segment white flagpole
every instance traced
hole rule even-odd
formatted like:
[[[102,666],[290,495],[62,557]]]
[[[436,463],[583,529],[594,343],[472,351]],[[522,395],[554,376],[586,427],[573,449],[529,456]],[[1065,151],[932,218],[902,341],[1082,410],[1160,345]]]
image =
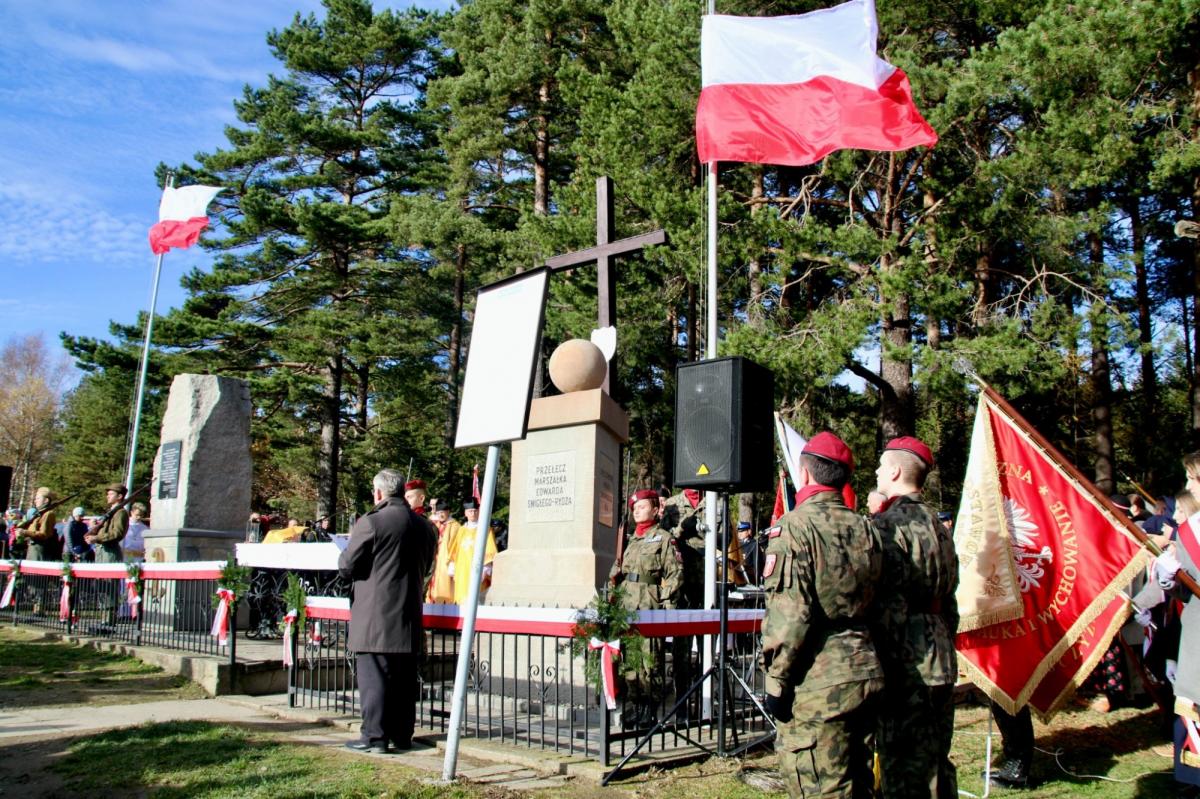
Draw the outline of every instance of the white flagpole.
[[[137,390],[135,400],[133,422],[129,442],[125,483],[127,491],[133,491],[137,444],[148,368],[149,352],[164,254],[160,253],[157,257],[149,310],[145,330]],[[166,188],[172,188],[174,180],[173,175],[168,175]]]
[[[718,261],[717,236],[718,212],[717,208],[718,162],[714,161],[709,164],[707,191],[707,274],[708,286],[706,331],[707,335],[706,359],[716,359],[718,350]],[[704,607],[710,609],[716,607],[716,556],[717,544],[718,496],[716,492],[708,491],[705,495],[705,534]],[[702,711],[705,717],[712,717],[712,698],[711,681],[705,680],[702,689]],[[713,636],[709,635],[704,638],[702,661],[704,673],[711,667],[713,659]],[[707,0],[707,15],[715,14],[715,0]]]

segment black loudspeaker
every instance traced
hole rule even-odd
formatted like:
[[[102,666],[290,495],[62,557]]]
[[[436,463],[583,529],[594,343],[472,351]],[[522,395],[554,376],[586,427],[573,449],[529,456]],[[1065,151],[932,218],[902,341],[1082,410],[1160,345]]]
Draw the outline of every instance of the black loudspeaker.
[[[12,466],[0,465],[0,513],[8,509],[11,489],[11,482],[13,470]]]
[[[774,481],[775,463],[773,441],[773,373],[764,367],[739,356],[678,365],[676,373],[677,382],[673,484],[677,487],[738,492],[771,491]]]

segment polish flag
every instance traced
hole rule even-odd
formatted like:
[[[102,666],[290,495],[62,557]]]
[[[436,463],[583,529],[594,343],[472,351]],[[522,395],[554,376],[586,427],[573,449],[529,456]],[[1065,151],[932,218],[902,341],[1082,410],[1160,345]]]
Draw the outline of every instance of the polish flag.
[[[166,253],[171,247],[186,248],[196,243],[202,230],[208,224],[207,207],[223,188],[200,185],[192,185],[179,188],[166,186],[160,203],[159,220],[149,231],[149,239],[152,252],[159,254]]]
[[[915,107],[907,75],[876,56],[877,25],[874,0],[851,0],[840,5],[801,15],[769,17],[704,16],[701,41],[702,85],[696,123],[698,153],[701,162],[730,161],[802,166],[812,164],[837,149],[853,148],[894,152],[920,145],[933,146],[939,138]]]

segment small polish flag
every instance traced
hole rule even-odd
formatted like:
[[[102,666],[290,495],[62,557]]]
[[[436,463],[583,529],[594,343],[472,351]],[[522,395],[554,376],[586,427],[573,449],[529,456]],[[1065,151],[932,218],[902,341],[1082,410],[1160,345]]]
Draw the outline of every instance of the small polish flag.
[[[770,17],[704,16],[701,41],[702,87],[695,121],[700,162],[731,161],[801,166],[814,163],[835,150],[850,148],[894,152],[920,145],[933,146],[939,138],[915,107],[906,73],[876,57],[877,26],[874,0],[851,0],[836,6],[800,15]]]
[[[214,186],[192,185],[179,188],[166,187],[160,203],[159,220],[149,231],[149,239],[152,252],[159,254],[166,253],[171,247],[186,248],[196,243],[203,228],[208,224],[207,207],[223,188]]]

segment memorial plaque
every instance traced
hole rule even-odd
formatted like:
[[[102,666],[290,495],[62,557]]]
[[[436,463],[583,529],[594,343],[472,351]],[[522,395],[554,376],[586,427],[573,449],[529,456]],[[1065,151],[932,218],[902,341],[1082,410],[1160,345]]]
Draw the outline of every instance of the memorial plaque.
[[[561,522],[572,521],[575,517],[575,454],[572,450],[531,456],[528,463],[526,500],[527,506],[526,520],[532,522]]]
[[[179,477],[182,447],[182,441],[162,442],[161,453],[158,499],[174,499],[178,497]]]
[[[610,528],[614,528],[615,520],[615,512],[616,470],[614,461],[604,453],[597,453],[596,468],[596,482],[598,497],[597,519],[600,524]]]

